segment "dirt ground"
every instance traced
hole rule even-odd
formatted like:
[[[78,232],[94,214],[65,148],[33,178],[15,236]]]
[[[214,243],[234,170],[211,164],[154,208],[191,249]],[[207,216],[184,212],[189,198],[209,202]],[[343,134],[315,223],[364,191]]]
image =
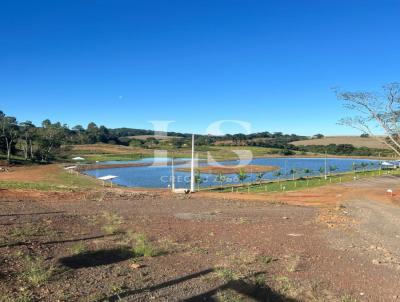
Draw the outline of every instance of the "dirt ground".
[[[345,301],[400,301],[400,211],[399,178],[392,176],[359,180],[354,182],[294,192],[252,195],[229,193],[199,193],[191,195],[173,195],[159,191],[137,191],[119,188],[74,193],[0,190],[0,301]],[[385,193],[390,187],[394,192],[393,197]]]
[[[292,144],[297,146],[306,145],[304,146],[311,145],[318,145],[341,144],[351,144],[356,147],[364,147],[382,149],[389,149],[389,147],[375,138],[371,137],[349,136],[330,136],[319,139],[315,139],[299,141],[292,142]]]

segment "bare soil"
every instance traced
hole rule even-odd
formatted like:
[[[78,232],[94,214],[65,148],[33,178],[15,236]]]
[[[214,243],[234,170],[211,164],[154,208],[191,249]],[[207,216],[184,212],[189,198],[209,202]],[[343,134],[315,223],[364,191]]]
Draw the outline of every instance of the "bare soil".
[[[292,142],[293,145],[299,146],[304,145],[304,146],[313,145],[319,145],[340,144],[351,144],[355,147],[364,147],[382,149],[389,149],[389,147],[383,143],[371,137],[366,137],[366,138],[358,136],[329,136],[331,137],[326,137],[319,139],[314,139],[299,141]]]
[[[399,218],[400,212],[399,177],[386,176],[381,178],[359,180],[351,183],[282,194],[248,195],[244,194],[202,193],[181,196],[159,191],[140,191],[121,189],[110,189],[73,193],[0,190],[0,293],[11,300],[30,295],[34,301],[130,301],[287,301],[400,301],[400,270],[399,266],[400,234]],[[145,234],[151,246],[160,252],[146,257],[131,253],[139,244],[134,234]],[[32,281],[32,259],[41,259],[41,274],[46,276],[39,285]],[[394,196],[385,195],[388,188],[394,189]]]

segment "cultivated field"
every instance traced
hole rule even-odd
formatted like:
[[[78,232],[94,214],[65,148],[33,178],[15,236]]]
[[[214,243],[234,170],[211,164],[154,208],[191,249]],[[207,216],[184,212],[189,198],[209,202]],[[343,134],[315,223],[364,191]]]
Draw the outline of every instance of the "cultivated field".
[[[373,138],[364,138],[357,136],[330,136],[319,139],[315,139],[299,141],[292,142],[293,145],[299,146],[318,145],[341,144],[351,144],[355,147],[364,147],[380,149],[390,149],[386,145],[380,142]]]

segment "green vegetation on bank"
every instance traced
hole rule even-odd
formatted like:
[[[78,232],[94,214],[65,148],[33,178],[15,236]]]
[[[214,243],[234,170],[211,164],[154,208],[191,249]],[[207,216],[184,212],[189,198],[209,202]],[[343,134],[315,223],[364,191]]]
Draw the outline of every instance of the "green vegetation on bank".
[[[222,187],[204,188],[201,190],[206,191],[231,192],[238,193],[255,193],[278,192],[292,191],[312,188],[326,185],[352,181],[363,178],[374,177],[384,175],[400,175],[400,169],[394,170],[373,170],[352,172],[340,173],[328,175],[326,180],[324,176],[307,177],[302,177],[298,179],[288,179],[269,181],[264,181],[260,183],[249,183],[241,185],[227,185]]]
[[[60,168],[60,169],[52,171],[45,175],[43,180],[37,181],[24,181],[4,180],[0,180],[0,189],[28,189],[46,191],[77,191],[88,190],[96,188],[102,186],[99,182],[93,178],[81,174],[73,173],[73,174],[65,171]]]

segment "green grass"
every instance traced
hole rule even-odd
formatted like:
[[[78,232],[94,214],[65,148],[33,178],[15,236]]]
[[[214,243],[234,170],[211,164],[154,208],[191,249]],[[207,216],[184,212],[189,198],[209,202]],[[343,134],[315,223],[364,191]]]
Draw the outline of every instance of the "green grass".
[[[38,236],[46,232],[45,231],[45,230],[39,226],[35,226],[32,224],[27,224],[22,227],[14,227],[9,234],[9,236],[15,239],[19,239],[24,240],[30,237],[34,236]]]
[[[102,186],[99,182],[92,178],[84,175],[76,174],[65,171],[61,169],[56,173],[52,173],[45,176],[48,180],[36,182],[35,181],[29,182],[22,181],[4,180],[0,180],[0,189],[28,189],[44,191],[77,191],[93,189]]]
[[[349,295],[345,295],[341,297],[341,302],[357,302],[357,299]]]
[[[85,175],[70,173],[66,171],[61,170],[60,172],[55,175],[54,174],[55,180],[55,181],[59,183],[60,185],[64,185],[68,186],[72,188],[85,189],[90,189],[95,188],[100,186],[100,183],[94,179]]]
[[[89,162],[93,163],[97,161],[101,162],[104,161],[117,161],[134,160],[138,160],[146,157],[150,157],[152,155],[138,153],[132,154],[93,154],[89,155],[85,152],[87,154],[83,155],[86,161]]]
[[[58,190],[64,191],[69,189],[65,187],[60,185],[56,185],[44,182],[28,182],[8,181],[0,181],[0,188],[3,189],[29,189],[47,191],[60,191]]]
[[[292,180],[287,180],[264,182],[260,184],[245,184],[242,186],[234,185],[236,186],[226,186],[221,189],[216,187],[209,189],[208,187],[202,190],[211,191],[209,190],[224,192],[232,192],[233,187],[233,192],[242,193],[256,193],[277,192],[301,190],[311,188],[327,185],[353,181],[355,176],[358,179],[390,174],[391,175],[400,175],[400,170],[382,171],[374,170],[376,171],[356,172],[358,173],[350,172],[328,176],[326,180],[321,176]]]
[[[28,282],[34,286],[38,287],[39,286],[43,284],[50,279],[54,271],[54,267],[52,266],[46,267],[42,258],[38,257],[35,258],[27,257],[25,261],[25,270],[23,275]]]
[[[121,224],[123,224],[124,221],[122,217],[115,213],[104,212],[103,215],[104,220],[105,218],[105,224],[102,228],[105,233],[110,235],[113,234],[120,232],[120,228]]]
[[[136,241],[133,250],[135,257],[154,257],[160,255],[161,251],[152,245],[144,234],[138,234],[136,237]]]
[[[219,268],[215,270],[215,274],[219,277],[225,280],[225,281],[229,281],[238,280],[239,278],[235,272],[235,271],[229,268]]]
[[[76,255],[81,254],[87,251],[87,249],[84,243],[82,242],[78,242],[80,243],[77,243],[71,246],[70,250],[73,255]]]

